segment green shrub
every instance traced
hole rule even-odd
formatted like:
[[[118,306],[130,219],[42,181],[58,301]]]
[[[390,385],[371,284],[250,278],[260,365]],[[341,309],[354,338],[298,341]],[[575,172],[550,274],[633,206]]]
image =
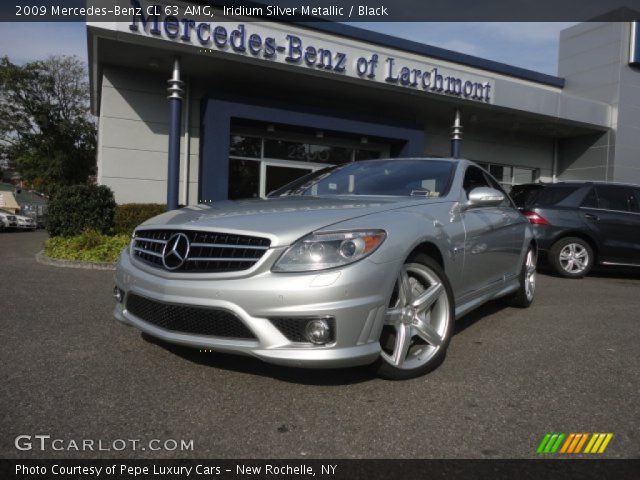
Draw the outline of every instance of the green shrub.
[[[129,235],[121,235],[111,236],[103,235],[94,230],[88,230],[77,236],[65,237],[59,236],[46,239],[44,253],[49,257],[68,260],[75,260],[97,262],[115,262],[123,249],[128,246],[130,239]]]
[[[118,206],[117,206],[115,214],[115,223],[114,227],[115,233],[130,235],[136,227],[148,219],[165,212],[166,210],[166,205],[160,204],[123,204]]]
[[[113,230],[114,215],[116,206],[112,191],[108,187],[101,185],[76,185],[72,186],[61,186],[56,189],[49,203],[47,230],[52,237],[59,236],[70,236],[79,235],[88,230],[94,230],[101,234],[110,234]]]

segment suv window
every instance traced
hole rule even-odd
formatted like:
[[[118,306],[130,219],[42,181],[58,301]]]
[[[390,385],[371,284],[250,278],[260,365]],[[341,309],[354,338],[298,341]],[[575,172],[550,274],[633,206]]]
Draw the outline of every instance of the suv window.
[[[609,186],[597,185],[596,189],[598,200],[598,206],[600,209],[621,211],[634,211],[638,200],[634,199],[633,191],[630,187],[616,186]]]
[[[638,213],[640,213],[640,188],[633,188],[632,191],[631,207],[631,211]]]
[[[581,207],[594,208],[598,208],[598,198],[596,192],[595,187],[592,187],[589,191],[582,203]]]
[[[492,188],[484,172],[480,169],[474,166],[469,166],[465,172],[465,176],[463,182],[463,189],[466,191],[467,198],[472,190],[479,187],[487,187]]]
[[[533,203],[537,206],[554,206],[559,204],[581,187],[580,185],[553,185],[540,190],[540,193],[533,199]]]
[[[510,195],[516,206],[520,208],[524,208],[532,204],[539,191],[546,187],[544,187],[541,185],[516,185],[511,188]]]

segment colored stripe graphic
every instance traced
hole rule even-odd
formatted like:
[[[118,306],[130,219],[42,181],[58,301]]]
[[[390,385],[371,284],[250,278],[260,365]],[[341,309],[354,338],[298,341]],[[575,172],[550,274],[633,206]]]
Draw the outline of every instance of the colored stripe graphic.
[[[565,435],[566,434],[562,433],[558,435],[557,439],[554,444],[550,450],[550,453],[556,453],[556,452],[560,446],[560,445],[565,437]]]
[[[551,436],[551,434],[547,433],[542,440],[537,449],[537,453],[539,454],[543,453],[545,447],[549,440]]]
[[[584,453],[588,453],[592,454],[599,453],[603,453],[608,445],[613,436],[613,433],[594,433],[585,450]]]
[[[563,433],[552,432],[545,435],[535,451],[539,454],[553,454],[557,453],[564,454],[574,454],[585,453],[590,454],[603,453],[606,449],[613,436],[613,433],[571,433],[567,434]]]
[[[563,453],[561,454],[567,453],[567,451],[569,447],[573,441],[576,435],[575,433],[570,433],[562,447],[559,453]]]
[[[551,454],[556,453],[566,435],[563,433],[547,433],[540,443],[537,449],[537,454]]]
[[[579,433],[575,433],[574,438],[572,442],[567,451],[568,454],[578,453],[578,445],[585,440],[584,434]]]
[[[576,454],[580,453],[589,435],[588,433],[583,433],[581,438],[574,452]]]

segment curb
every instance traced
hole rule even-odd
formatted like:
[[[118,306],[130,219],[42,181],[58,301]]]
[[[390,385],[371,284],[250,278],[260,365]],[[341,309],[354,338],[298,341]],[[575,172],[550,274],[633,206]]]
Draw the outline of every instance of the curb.
[[[35,256],[37,262],[41,264],[57,267],[96,270],[115,270],[115,263],[105,262],[94,262],[71,260],[56,259],[45,255],[43,250],[40,250]]]

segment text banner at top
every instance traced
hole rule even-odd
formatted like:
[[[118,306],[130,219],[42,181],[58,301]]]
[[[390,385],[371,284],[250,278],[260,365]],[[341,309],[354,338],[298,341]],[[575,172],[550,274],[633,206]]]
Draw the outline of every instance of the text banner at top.
[[[240,0],[192,0],[188,2],[177,1],[162,5],[162,14],[202,21],[242,16],[247,19],[298,22],[328,21],[333,22],[438,22],[452,21],[469,22],[510,21],[514,22],[587,21],[636,21],[640,19],[640,0],[537,0],[533,2],[525,0],[424,0]],[[38,22],[107,21],[128,22],[135,15],[149,15],[160,12],[150,11],[136,11],[142,8],[136,0],[13,0],[0,3],[0,22]]]

